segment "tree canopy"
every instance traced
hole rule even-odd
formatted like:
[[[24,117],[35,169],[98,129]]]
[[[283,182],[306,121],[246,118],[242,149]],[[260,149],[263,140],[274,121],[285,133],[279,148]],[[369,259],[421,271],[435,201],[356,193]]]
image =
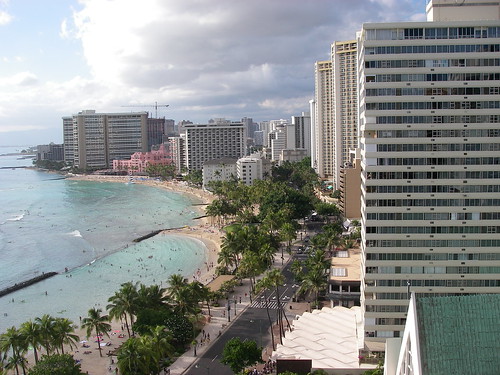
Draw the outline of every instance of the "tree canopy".
[[[234,337],[228,341],[224,347],[222,355],[221,363],[228,365],[233,372],[237,373],[244,369],[245,367],[252,366],[257,363],[263,363],[262,356],[262,347],[258,347],[256,341],[242,340],[238,337]]]
[[[28,371],[28,375],[79,375],[83,374],[81,371],[79,363],[76,363],[72,356],[68,354],[55,354],[50,356],[44,356]]]

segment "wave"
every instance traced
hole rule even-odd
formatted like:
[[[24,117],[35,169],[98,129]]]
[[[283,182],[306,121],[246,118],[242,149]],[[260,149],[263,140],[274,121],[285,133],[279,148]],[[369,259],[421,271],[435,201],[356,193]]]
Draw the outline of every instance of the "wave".
[[[30,213],[28,212],[24,212],[14,217],[9,218],[4,221],[0,223],[1,225],[5,224],[10,221],[21,221],[27,213],[28,214]]]
[[[79,237],[81,238],[82,236],[80,232],[81,231],[75,230],[69,233],[69,235],[71,235],[75,237]]]

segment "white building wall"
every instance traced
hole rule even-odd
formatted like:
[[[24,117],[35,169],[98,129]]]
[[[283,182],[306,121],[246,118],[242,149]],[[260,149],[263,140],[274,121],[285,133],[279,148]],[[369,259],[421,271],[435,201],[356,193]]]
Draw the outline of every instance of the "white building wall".
[[[202,171],[203,189],[206,189],[208,185],[211,181],[229,181],[232,179],[237,177],[237,171],[236,160],[231,162],[227,161],[226,162],[210,163],[204,163]]]
[[[500,4],[498,0],[428,0],[426,8],[427,18],[428,21],[459,21],[464,20],[464,14],[466,14],[467,20],[500,20]]]
[[[315,125],[313,130],[315,134],[315,165],[313,166],[320,177],[324,179],[333,179],[334,173],[334,128],[333,105],[333,74],[331,61],[320,61],[315,63],[315,97],[314,101],[315,107],[314,111],[315,115]]]
[[[498,21],[453,22],[365,24],[359,36],[360,120],[362,177],[362,236],[363,264],[362,303],[368,340],[382,341],[388,337],[400,337],[407,318],[408,297],[407,284],[417,293],[436,295],[486,293],[500,293],[500,227],[498,223],[500,208],[499,194],[500,186],[500,25]]]
[[[195,124],[185,125],[186,143],[186,166],[189,171],[201,170],[204,162],[214,159],[227,158],[232,158],[236,159],[245,155],[246,151],[246,127],[241,123],[235,123],[225,122],[221,119],[216,119],[216,123],[212,124]]]
[[[251,186],[255,180],[260,179],[258,180],[263,180],[263,162],[262,158],[258,157],[253,157],[249,157],[241,158],[237,161],[237,177],[244,183],[249,186]]]
[[[331,45],[331,53],[333,65],[333,94],[334,128],[333,154],[334,158],[333,162],[334,176],[333,181],[334,185],[338,190],[342,168],[349,160],[350,152],[358,147],[358,106],[357,100],[358,92],[357,69],[357,40],[336,42]]]
[[[273,132],[274,137],[275,138],[270,141],[271,145],[271,160],[276,161],[280,160],[280,155],[282,150],[286,149],[287,144],[286,141],[287,140],[285,128],[281,127],[282,128],[278,128],[274,131]]]

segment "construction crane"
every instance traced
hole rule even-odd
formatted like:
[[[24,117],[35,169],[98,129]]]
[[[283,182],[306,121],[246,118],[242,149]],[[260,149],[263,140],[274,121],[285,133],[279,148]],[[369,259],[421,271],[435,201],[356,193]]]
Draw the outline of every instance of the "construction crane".
[[[125,105],[120,107],[143,107],[154,108],[155,110],[155,118],[158,118],[158,108],[161,107],[169,107],[169,105],[165,104],[158,104],[156,101],[155,104],[151,105],[137,104],[139,105]]]

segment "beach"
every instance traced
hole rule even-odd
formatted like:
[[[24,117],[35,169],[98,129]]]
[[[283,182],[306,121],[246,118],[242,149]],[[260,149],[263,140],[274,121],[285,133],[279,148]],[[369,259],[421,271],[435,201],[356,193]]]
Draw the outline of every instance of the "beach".
[[[147,185],[191,196],[196,201],[201,203],[194,206],[200,213],[200,217],[195,220],[197,224],[175,228],[167,228],[156,236],[181,236],[200,241],[200,245],[206,248],[205,262],[191,276],[190,281],[196,280],[205,284],[213,280],[222,238],[222,233],[219,228],[211,225],[209,218],[205,217],[203,207],[214,199],[213,195],[207,192],[189,187],[182,183],[172,182],[166,182],[148,179],[134,179],[134,183]],[[102,346],[103,357],[100,357],[95,336],[86,337],[86,332],[80,328],[76,329],[76,334],[81,338],[77,348],[68,348],[68,352],[73,354],[75,359],[80,361],[83,373],[98,375],[110,374],[115,373],[116,363],[111,363],[111,358],[106,354],[110,351],[116,350],[128,337],[120,323],[114,320],[109,338],[104,336],[102,341],[108,345]],[[79,180],[109,182],[126,183],[130,180],[127,176],[107,176],[80,175],[67,178],[71,180]],[[33,361],[32,355],[28,360],[31,365]],[[75,325],[79,325],[79,321],[74,321]]]
[[[214,275],[214,271],[217,264],[218,253],[220,249],[223,234],[218,227],[211,224],[209,218],[204,215],[205,213],[203,207],[214,200],[213,194],[203,190],[193,188],[182,182],[172,181],[159,181],[155,179],[145,178],[134,178],[133,183],[141,184],[188,195],[201,203],[195,206],[201,216],[195,219],[198,224],[176,228],[164,229],[160,234],[167,235],[175,235],[186,236],[201,241],[207,249],[207,264],[212,264],[215,266],[207,268],[200,269],[199,277],[202,282],[206,283],[212,280]],[[76,175],[68,178],[70,180],[100,181],[105,182],[127,183],[131,182],[128,176],[77,175]]]

